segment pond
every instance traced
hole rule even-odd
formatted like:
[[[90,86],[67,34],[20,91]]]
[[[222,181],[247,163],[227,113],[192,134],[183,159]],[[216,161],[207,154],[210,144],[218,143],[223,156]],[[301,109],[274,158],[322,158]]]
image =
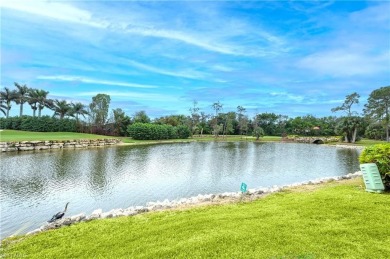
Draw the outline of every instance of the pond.
[[[269,187],[273,185],[282,185],[311,180],[323,177],[342,175],[359,171],[358,151],[319,145],[284,143],[222,142],[200,142],[196,143],[165,144],[141,146],[123,146],[106,148],[9,153],[1,154],[0,198],[1,206],[1,238],[14,234],[22,234],[38,227],[48,220],[57,212],[62,211],[66,202],[70,202],[66,216],[70,216],[83,212],[88,215],[94,210],[100,208],[106,211],[116,208],[143,205],[150,201],[169,199],[169,200],[205,194],[239,191],[241,183],[245,182],[249,188]]]

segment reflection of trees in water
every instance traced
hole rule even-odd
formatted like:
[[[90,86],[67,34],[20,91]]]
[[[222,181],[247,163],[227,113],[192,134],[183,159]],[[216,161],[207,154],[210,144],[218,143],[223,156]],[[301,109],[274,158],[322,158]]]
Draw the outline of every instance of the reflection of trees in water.
[[[119,147],[121,146],[117,147],[110,148],[110,151],[112,151],[113,157],[112,161],[114,164],[115,168],[122,168],[125,164],[127,156],[128,151],[127,153],[126,147]]]
[[[220,143],[214,143],[213,147],[210,151],[210,158],[208,162],[208,168],[211,175],[211,179],[213,184],[217,184],[221,182],[225,177],[239,176],[245,174],[245,170],[241,170],[243,164],[244,166],[248,158],[248,150],[246,150],[242,147],[247,147],[247,143],[243,143],[229,142],[225,143],[224,142]]]
[[[51,153],[43,151],[40,153],[28,152],[24,153],[2,154],[0,166],[0,196],[6,196],[18,202],[22,202],[26,200],[42,199],[49,194],[48,193],[50,178],[48,174],[52,166],[50,159]]]
[[[207,162],[207,149],[208,143],[195,143],[192,145],[187,146],[189,152],[191,156],[189,163],[190,163],[189,170],[187,171],[188,175],[187,178],[186,178],[189,184],[198,181],[198,176],[205,170],[205,166]],[[174,159],[180,159],[180,157],[178,157]]]
[[[138,178],[143,176],[148,173],[148,165],[150,162],[151,157],[152,159],[153,149],[156,148],[152,145],[153,146],[146,146],[132,147],[128,150],[127,157],[126,162],[125,160],[126,166],[124,169],[125,173],[128,175],[134,176]]]
[[[43,200],[48,193],[46,192],[48,184],[48,180],[40,175],[30,175],[22,178],[20,177],[9,177],[5,176],[1,177],[0,186],[1,184],[1,196],[5,195],[9,198],[16,201],[30,200],[37,200],[35,199]]]
[[[353,149],[340,149],[338,150],[337,151],[339,158],[340,156],[340,161],[339,165],[343,167],[344,171],[348,173],[353,173],[357,171],[359,171],[358,163],[359,159],[359,153],[357,150]]]
[[[83,172],[81,171],[85,156],[85,152],[81,152],[84,150],[63,150],[61,152],[54,154],[54,165],[55,165],[53,174],[53,178],[57,181],[63,182],[69,180],[81,178]]]
[[[98,195],[103,195],[108,187],[109,179],[107,179],[107,161],[108,163],[107,154],[107,149],[96,149],[91,152],[88,160],[89,166],[88,165],[89,170],[88,175],[88,186],[92,192]]]

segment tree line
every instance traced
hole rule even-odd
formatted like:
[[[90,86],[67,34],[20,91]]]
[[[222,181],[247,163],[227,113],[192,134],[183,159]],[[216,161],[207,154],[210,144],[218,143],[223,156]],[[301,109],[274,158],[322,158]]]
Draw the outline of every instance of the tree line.
[[[239,105],[235,111],[224,112],[223,105],[220,101],[211,104],[212,115],[200,110],[197,101],[193,102],[187,115],[175,115],[165,116],[152,120],[145,111],[138,111],[130,117],[120,108],[109,110],[111,98],[106,94],[96,94],[89,105],[85,105],[79,102],[69,102],[62,100],[48,98],[49,91],[31,88],[21,84],[15,83],[15,89],[12,90],[6,87],[0,92],[0,111],[7,119],[13,103],[19,105],[19,118],[41,118],[41,111],[45,108],[52,110],[53,114],[52,118],[56,118],[61,121],[65,119],[74,119],[76,127],[74,131],[123,136],[129,136],[129,126],[136,123],[163,125],[169,125],[174,127],[183,126],[188,127],[191,136],[207,134],[212,134],[216,137],[230,135],[252,135],[258,138],[264,135],[277,136],[295,135],[306,136],[331,136],[338,135],[342,136],[346,142],[354,142],[363,137],[375,139],[389,140],[390,108],[390,86],[382,87],[373,91],[370,95],[361,115],[352,111],[352,107],[359,102],[360,95],[356,92],[346,96],[344,103],[332,109],[332,112],[344,112],[344,116],[339,117],[331,116],[317,118],[311,115],[301,116],[290,118],[285,115],[272,113],[260,113],[250,118],[246,113],[245,107]],[[29,104],[33,112],[32,116],[24,116],[23,109],[25,104]],[[2,124],[10,127],[12,123]],[[35,124],[30,122],[23,125]],[[69,131],[73,127],[68,127]]]

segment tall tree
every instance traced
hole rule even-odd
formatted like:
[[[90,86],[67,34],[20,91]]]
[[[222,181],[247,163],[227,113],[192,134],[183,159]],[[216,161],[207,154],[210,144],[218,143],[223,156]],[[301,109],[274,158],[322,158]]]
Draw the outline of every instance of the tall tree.
[[[224,136],[228,134],[232,134],[234,133],[235,125],[237,125],[237,122],[236,117],[237,117],[235,112],[229,112],[225,114],[223,114],[224,123],[223,124],[223,134]]]
[[[200,108],[196,105],[199,103],[195,100],[193,102],[193,108],[192,106],[189,110],[191,114],[191,123],[190,127],[192,135],[195,134],[198,129],[198,125],[200,121],[200,117],[199,112]]]
[[[92,102],[90,105],[90,110],[94,119],[94,123],[98,126],[103,126],[106,122],[108,118],[108,115],[109,107],[111,99],[109,95],[105,94],[98,94],[92,98]]]
[[[181,125],[186,125],[186,126],[190,124],[190,118],[189,118],[184,115],[168,115],[170,116],[165,116],[158,118],[154,120],[154,123],[159,124],[164,124],[171,125],[175,127]],[[139,120],[138,118],[137,120]]]
[[[61,100],[55,99],[57,100],[54,100],[52,108],[53,108],[54,112],[54,116],[58,116],[61,120],[62,119],[67,115],[70,115],[72,111],[72,107],[70,103],[69,103],[65,100]]]
[[[212,104],[212,108],[214,109],[215,113],[215,115],[213,119],[212,125],[215,137],[218,137],[220,131],[223,130],[223,126],[220,126],[218,123],[218,115],[221,110],[222,110],[223,106],[219,101]]]
[[[264,136],[265,134],[264,130],[263,128],[259,126],[259,114],[256,114],[253,121],[253,130],[252,135],[256,137],[256,140],[259,140],[259,138]]]
[[[389,142],[390,113],[390,86],[386,86],[373,91],[370,95],[367,103],[365,106],[364,113],[368,116],[374,118],[374,119],[383,123],[385,129],[387,142]]]
[[[247,131],[248,122],[248,118],[243,114],[247,111],[246,110],[245,108],[241,106],[237,106],[238,121],[239,133],[242,137],[242,133]]]
[[[6,115],[7,107],[4,103],[4,102],[1,98],[0,101],[0,112],[3,113],[4,117]]]
[[[127,127],[130,125],[131,121],[130,117],[126,115],[124,111],[122,109],[118,108],[113,110],[114,124],[114,126],[115,134],[121,136],[125,136],[128,134],[127,131]]]
[[[30,88],[29,93],[29,97],[28,102],[31,107],[31,108],[33,111],[33,117],[37,116],[36,115],[36,111],[38,108],[38,89],[34,89]]]
[[[344,134],[344,135],[346,142],[351,143],[355,143],[355,142],[357,138],[357,133],[359,128],[363,123],[363,118],[358,116],[352,116],[348,117],[343,117],[337,125],[336,128],[336,132],[340,134]]]
[[[204,131],[209,132],[208,121],[208,117],[209,119],[210,115],[205,113],[206,112],[200,112],[200,120],[198,126],[200,135],[202,136]]]
[[[347,113],[347,117],[344,117],[338,127],[340,129],[344,129],[344,132],[345,140],[350,143],[354,143],[356,139],[357,127],[361,126],[361,120],[356,118],[352,116],[353,112],[351,110],[353,104],[358,104],[359,102],[360,95],[355,92],[347,96],[343,104],[330,110],[333,112],[342,111],[343,111]],[[353,134],[351,137],[351,132],[353,132]]]
[[[23,109],[24,103],[28,101],[30,90],[26,85],[21,85],[15,82],[16,83],[14,83],[17,89],[16,92],[17,96],[15,100],[18,105],[19,103],[20,107],[20,115],[18,116],[22,116],[23,114]]]
[[[88,111],[86,110],[86,106],[83,104],[79,102],[75,103],[73,103],[71,104],[72,108],[72,112],[76,117],[77,122],[79,119],[79,115],[83,116],[85,119],[85,115],[88,115]]]
[[[266,112],[267,113],[262,113],[257,115],[257,118],[258,124],[264,131],[266,135],[277,136],[279,136],[285,133],[288,116],[282,115],[278,115],[274,113],[270,113]]]
[[[150,123],[151,121],[151,120],[148,116],[145,111],[139,111],[134,114],[134,123]]]
[[[6,113],[6,118],[10,117],[9,116],[9,112],[11,108],[11,103],[16,100],[17,96],[16,92],[15,90],[11,90],[5,86],[4,91],[0,91],[0,98],[3,102],[5,107]]]
[[[38,103],[38,117],[41,117],[41,111],[46,107],[54,110],[53,105],[53,100],[47,98],[47,97],[49,93],[48,91],[40,90],[36,90],[36,93],[35,93]]]
[[[359,102],[360,95],[355,92],[351,94],[346,96],[346,98],[343,104],[342,105],[331,109],[332,112],[342,111],[346,112],[348,117],[352,116],[353,111],[352,113],[351,109],[353,104],[358,104]]]

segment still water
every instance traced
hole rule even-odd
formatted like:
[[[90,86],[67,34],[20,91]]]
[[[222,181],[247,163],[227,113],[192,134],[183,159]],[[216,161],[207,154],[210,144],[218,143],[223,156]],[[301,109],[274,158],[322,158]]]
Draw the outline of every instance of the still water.
[[[282,185],[310,180],[322,177],[342,175],[359,170],[358,151],[318,145],[296,144],[239,142],[235,143],[208,142],[200,143],[166,144],[142,146],[127,146],[91,149],[25,152],[1,154],[0,176],[1,228],[1,238],[14,234],[21,234],[39,227],[55,213],[62,210],[66,202],[70,202],[67,213],[68,217],[83,212],[88,215],[94,210],[100,208],[104,211],[138,205],[145,205],[148,201],[169,200],[203,194],[239,191],[241,182],[245,182],[250,188],[268,187],[274,185]]]

